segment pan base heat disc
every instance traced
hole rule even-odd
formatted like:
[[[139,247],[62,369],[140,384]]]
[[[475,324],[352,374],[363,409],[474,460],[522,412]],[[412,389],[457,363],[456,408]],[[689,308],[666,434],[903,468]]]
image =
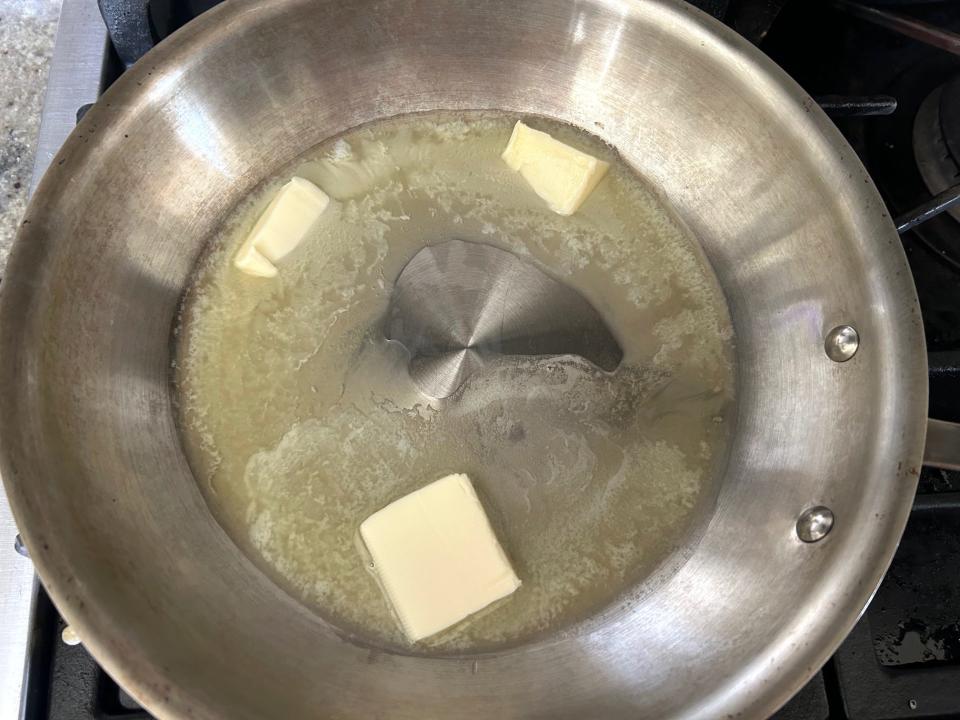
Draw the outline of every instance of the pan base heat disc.
[[[500,158],[516,116],[460,113],[395,118],[363,127],[316,147],[267,182],[230,217],[201,264],[185,301],[178,336],[176,387],[184,443],[200,486],[215,516],[245,554],[284,589],[341,630],[375,646],[402,647],[406,644],[356,539],[361,521],[397,498],[449,473],[468,473],[523,586],[511,596],[413,648],[414,652],[443,653],[495,649],[574,628],[611,604],[629,600],[677,564],[709,512],[729,441],[735,402],[733,334],[723,295],[695,240],[662,199],[600,140],[569,126],[531,117],[524,121],[612,164],[609,173],[574,216],[556,216]],[[425,246],[453,240],[497,245],[579,292],[605,320],[624,352],[618,367],[610,373],[579,356],[488,355],[451,397],[432,400],[409,378],[409,353],[401,343],[386,340],[384,325],[394,283],[407,262]],[[276,278],[253,278],[234,269],[231,258],[274,192],[294,174],[312,181],[334,199],[307,239],[281,263]]]

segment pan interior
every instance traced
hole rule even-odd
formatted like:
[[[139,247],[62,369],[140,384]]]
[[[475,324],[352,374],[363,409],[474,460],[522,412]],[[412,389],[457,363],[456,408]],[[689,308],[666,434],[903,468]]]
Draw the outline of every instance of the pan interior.
[[[241,549],[285,590],[334,625],[367,643],[395,648],[405,643],[356,542],[359,522],[387,503],[447,473],[468,472],[524,585],[513,596],[416,648],[431,653],[494,650],[569,627],[590,617],[681,559],[710,511],[727,452],[734,401],[734,358],[731,321],[722,292],[694,237],[653,189],[608,146],[579,129],[540,117],[525,121],[610,162],[612,170],[577,214],[557,216],[498,157],[518,116],[488,111],[408,115],[364,126],[314,147],[240,204],[200,265],[181,313],[175,384],[184,444],[204,496],[218,520]],[[423,247],[455,238],[507,249],[582,293],[607,321],[625,352],[620,367],[608,374],[578,356],[493,357],[450,398],[431,400],[410,381],[404,347],[385,340],[383,325],[393,283],[406,263]],[[310,236],[270,280],[246,276],[231,266],[233,254],[280,184],[294,174],[312,180],[334,199]]]

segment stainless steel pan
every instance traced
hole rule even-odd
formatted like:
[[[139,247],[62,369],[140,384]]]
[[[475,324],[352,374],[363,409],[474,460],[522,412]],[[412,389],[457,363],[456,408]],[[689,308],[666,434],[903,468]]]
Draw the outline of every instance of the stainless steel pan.
[[[150,53],[107,92],[72,134],[33,198],[5,279],[0,308],[0,431],[5,485],[42,579],[65,616],[111,675],[163,718],[631,718],[764,716],[786,700],[828,657],[861,612],[889,563],[909,510],[923,451],[927,394],[924,340],[916,296],[894,227],[865,169],[823,113],[789,78],[743,39],[690,7],[669,0],[342,0],[233,0],[204,15]],[[352,643],[280,591],[239,553],[208,512],[181,449],[170,403],[171,327],[194,260],[233,207],[264,178],[322,139],[372,119],[437,108],[496,109],[557,117],[601,135],[662,191],[698,237],[725,290],[737,336],[739,403],[736,433],[715,510],[701,539],[689,538],[685,563],[575,632],[488,656],[453,658],[410,657]],[[833,328],[856,328],[858,351],[844,363],[853,345],[837,345]],[[803,542],[830,524],[833,529],[818,542]]]

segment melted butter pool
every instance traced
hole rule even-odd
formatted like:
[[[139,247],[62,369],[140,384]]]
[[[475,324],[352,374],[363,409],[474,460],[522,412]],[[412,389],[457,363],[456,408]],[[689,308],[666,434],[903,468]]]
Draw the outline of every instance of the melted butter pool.
[[[499,159],[516,117],[480,113],[423,115],[382,121],[348,133],[309,152],[247,200],[212,245],[184,302],[175,381],[184,443],[200,486],[215,516],[244,552],[279,584],[330,622],[375,644],[401,646],[406,643],[356,541],[359,522],[391,501],[448,473],[468,472],[523,585],[514,595],[417,646],[429,652],[489,650],[570,627],[603,609],[647,578],[690,537],[713,503],[713,479],[723,467],[734,404],[732,329],[722,294],[694,239],[655,192],[603,143],[569,126],[532,118],[528,123],[611,162],[611,170],[575,216],[558,217]],[[617,371],[605,374],[579,358],[502,358],[475,375],[452,397],[438,402],[422,395],[406,376],[403,350],[383,340],[382,323],[394,281],[409,258],[426,245],[454,238],[494,244],[531,261],[588,297],[616,334],[626,355]],[[309,238],[281,263],[277,279],[249,277],[233,268],[231,258],[272,195],[293,174],[312,180],[334,199]]]

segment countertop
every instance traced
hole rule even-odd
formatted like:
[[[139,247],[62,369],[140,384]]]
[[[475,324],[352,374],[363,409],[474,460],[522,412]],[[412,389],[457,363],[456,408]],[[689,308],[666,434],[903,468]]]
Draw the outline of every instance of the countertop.
[[[26,204],[49,63],[62,0],[0,0],[0,119],[0,277],[5,267],[7,257]]]
[[[0,141],[0,278],[4,272],[9,251],[25,208],[29,191],[48,71],[62,0],[0,0]],[[13,545],[16,529],[0,487],[0,720],[13,720],[19,716],[20,686],[23,673],[33,575],[31,561],[14,553]]]

